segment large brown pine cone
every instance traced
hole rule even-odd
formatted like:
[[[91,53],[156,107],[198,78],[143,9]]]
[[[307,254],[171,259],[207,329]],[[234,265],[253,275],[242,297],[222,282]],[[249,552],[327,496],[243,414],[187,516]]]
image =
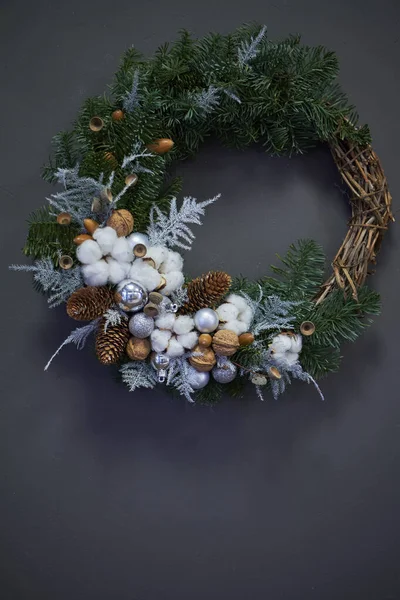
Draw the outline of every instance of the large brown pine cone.
[[[72,318],[79,321],[88,321],[104,315],[104,314],[114,303],[114,295],[112,290],[106,286],[94,287],[96,286],[89,286],[78,289],[71,295],[67,302],[67,314]]]
[[[96,353],[100,362],[105,365],[109,365],[117,363],[125,351],[127,343],[130,337],[130,333],[128,327],[128,321],[124,320],[118,325],[108,325],[106,331],[104,330],[105,323],[105,319],[102,319],[99,324],[96,340]]]
[[[216,272],[210,272],[193,280],[187,285],[188,299],[187,303],[179,309],[180,314],[186,314],[193,313],[202,308],[213,307],[219,304],[230,289],[231,282],[231,278],[227,273],[218,271]]]

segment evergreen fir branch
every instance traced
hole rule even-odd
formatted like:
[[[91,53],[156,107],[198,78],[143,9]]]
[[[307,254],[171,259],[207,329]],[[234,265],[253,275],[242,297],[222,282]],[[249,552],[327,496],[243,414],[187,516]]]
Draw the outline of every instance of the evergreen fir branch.
[[[88,324],[82,327],[77,328],[71,332],[71,334],[63,342],[52,356],[44,368],[45,372],[49,368],[51,364],[54,359],[59,353],[62,348],[66,345],[71,343],[75,344],[78,350],[83,349],[90,334],[97,330],[99,321],[101,319],[95,319]]]
[[[130,392],[132,392],[139,388],[154,388],[157,383],[157,377],[156,372],[151,365],[151,364],[145,361],[137,361],[124,364],[120,369],[120,374],[121,372],[123,382],[128,386]]]
[[[218,383],[212,378],[210,378],[209,383],[203,388],[195,392],[194,396],[194,400],[196,404],[208,406],[212,406],[216,404],[221,401],[223,393],[226,387]]]
[[[304,338],[303,341],[303,346],[300,357],[301,363],[306,372],[307,372],[316,379],[319,379],[325,376],[329,373],[338,371],[340,366],[341,357],[339,349],[334,347],[321,345],[316,343],[312,343],[310,339]]]

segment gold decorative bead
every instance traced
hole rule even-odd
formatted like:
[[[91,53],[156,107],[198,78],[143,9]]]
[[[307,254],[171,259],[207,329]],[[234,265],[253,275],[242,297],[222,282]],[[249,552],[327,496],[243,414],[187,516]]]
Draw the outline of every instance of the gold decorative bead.
[[[128,210],[124,209],[119,209],[112,212],[106,224],[116,230],[118,237],[125,237],[130,234],[133,230],[134,220],[132,214]]]
[[[158,316],[159,312],[159,308],[158,308],[157,304],[150,302],[144,307],[143,311],[147,316],[152,317],[154,318]]]
[[[119,121],[123,119],[124,117],[124,113],[122,110],[118,109],[117,109],[113,111],[111,116],[113,121]]]
[[[102,118],[97,116],[95,116],[90,119],[89,126],[92,131],[97,132],[101,130],[104,126],[104,122]]]
[[[166,138],[160,138],[155,140],[151,143],[147,145],[147,147],[150,151],[155,153],[158,154],[162,154],[166,153],[171,150],[174,145],[174,143],[172,139]]]
[[[212,336],[209,334],[204,333],[199,336],[199,345],[203,347],[208,347],[211,345],[212,341]]]
[[[268,374],[271,379],[277,380],[281,379],[282,376],[280,372],[276,367],[273,366],[268,369]]]
[[[83,243],[84,241],[93,239],[91,235],[87,234],[81,234],[77,236],[76,236],[73,241],[76,245],[79,245]]]
[[[315,325],[310,321],[305,321],[301,324],[300,329],[302,335],[307,336],[311,336],[315,331]]]
[[[142,339],[135,337],[131,337],[128,342],[126,348],[126,352],[131,360],[139,360],[141,361],[146,359],[150,353],[151,349],[150,341],[148,338]]]
[[[61,225],[69,225],[71,222],[71,216],[70,214],[66,212],[63,212],[57,215],[57,223]]]
[[[225,329],[216,332],[213,337],[212,346],[216,354],[222,356],[231,356],[238,350],[239,346],[239,336],[233,331]]]
[[[67,255],[64,255],[60,257],[59,261],[59,265],[62,269],[66,270],[70,269],[73,265],[73,258]]]
[[[138,179],[138,175],[134,173],[126,176],[125,181],[125,185],[129,185],[132,187],[137,184]]]
[[[88,233],[92,235],[96,230],[99,226],[99,222],[98,224],[95,220],[88,218],[86,219],[84,219],[83,223],[85,228],[88,232]]]
[[[247,332],[242,334],[239,337],[239,345],[243,347],[251,345],[255,340],[253,333]]]
[[[216,359],[214,351],[210,348],[198,345],[193,351],[194,355],[189,358],[190,364],[198,371],[207,372],[212,370],[216,363]]]
[[[146,255],[147,251],[147,249],[145,245],[140,243],[134,246],[133,251],[134,255],[138,258],[142,258]]]

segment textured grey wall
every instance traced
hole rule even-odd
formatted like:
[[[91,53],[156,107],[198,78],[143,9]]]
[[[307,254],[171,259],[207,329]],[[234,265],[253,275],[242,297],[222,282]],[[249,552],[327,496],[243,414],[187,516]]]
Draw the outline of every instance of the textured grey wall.
[[[61,310],[47,311],[45,300],[31,290],[29,276],[5,271],[10,262],[20,262],[27,214],[41,203],[49,188],[40,178],[40,168],[48,155],[51,135],[69,124],[85,96],[102,92],[117,66],[120,53],[133,43],[148,54],[184,26],[200,36],[211,30],[227,32],[248,19],[267,23],[272,38],[299,31],[307,44],[325,44],[338,52],[342,65],[341,81],[371,129],[397,204],[400,193],[399,164],[399,10],[397,0],[335,0],[268,0],[183,2],[183,0],[141,2],[2,2],[0,25],[2,57],[2,133],[1,188],[3,212],[1,267],[1,401],[0,444],[1,596],[6,600],[42,599],[123,600],[285,599],[400,599],[398,522],[400,449],[399,426],[398,353],[400,326],[398,311],[400,245],[398,228],[393,226],[379,258],[378,273],[370,283],[382,294],[384,314],[356,345],[345,347],[342,371],[321,383],[327,400],[322,404],[311,386],[295,385],[281,401],[261,403],[252,396],[243,402],[227,400],[216,408],[192,407],[161,392],[130,395],[90,353],[67,348],[46,375],[42,367],[73,326]],[[217,267],[252,276],[264,274],[269,263],[298,237],[315,236],[331,257],[345,232],[348,210],[341,192],[341,185],[327,150],[320,148],[305,157],[271,160],[255,149],[244,153],[228,151],[210,141],[194,161],[178,166],[185,177],[185,191],[200,198],[221,192],[224,200],[210,209],[186,265],[192,275]]]

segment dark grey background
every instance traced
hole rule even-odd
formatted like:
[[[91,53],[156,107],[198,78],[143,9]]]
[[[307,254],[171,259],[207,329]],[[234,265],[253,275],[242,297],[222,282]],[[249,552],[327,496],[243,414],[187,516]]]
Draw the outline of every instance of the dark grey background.
[[[51,135],[68,126],[85,96],[102,92],[117,66],[120,54],[132,43],[148,54],[184,26],[200,36],[211,30],[227,32],[249,19],[266,23],[273,39],[299,31],[307,44],[324,44],[337,51],[342,63],[341,81],[372,131],[396,201],[399,195],[399,1],[309,0],[184,1],[6,2],[1,3],[2,130],[1,191],[3,221],[1,263],[1,477],[0,481],[1,597],[5,600],[40,599],[126,600],[283,599],[400,599],[399,538],[400,395],[398,390],[399,348],[399,232],[395,226],[386,240],[372,284],[382,295],[384,313],[357,344],[343,348],[344,361],[341,371],[322,382],[326,403],[320,402],[312,386],[297,384],[278,402],[260,402],[251,395],[243,402],[227,400],[216,408],[192,407],[161,392],[129,394],[89,352],[66,348],[46,375],[42,366],[75,324],[59,309],[48,311],[45,300],[31,290],[29,276],[5,271],[9,263],[23,261],[20,252],[26,231],[24,220],[51,189],[40,178],[40,168],[49,153]],[[185,175],[185,191],[202,199],[221,191],[223,199],[209,210],[192,252],[187,257],[187,270],[193,275],[218,267],[254,277],[265,273],[275,254],[299,237],[314,236],[332,257],[346,229],[348,211],[330,154],[321,147],[305,157],[269,159],[256,149],[243,153],[228,151],[210,141],[195,160],[178,167]]]

